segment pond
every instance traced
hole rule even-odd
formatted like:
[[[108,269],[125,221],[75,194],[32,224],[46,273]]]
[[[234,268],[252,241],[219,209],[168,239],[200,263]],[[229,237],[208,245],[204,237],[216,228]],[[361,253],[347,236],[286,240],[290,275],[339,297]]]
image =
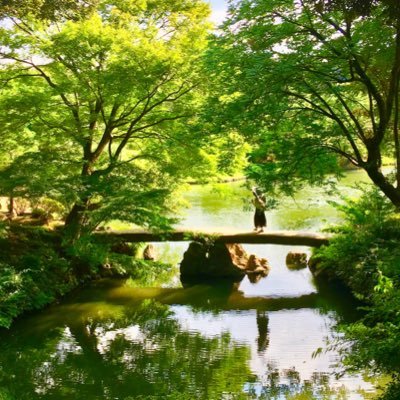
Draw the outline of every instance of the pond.
[[[0,399],[130,399],[365,399],[374,391],[374,384],[364,376],[346,374],[337,379],[334,373],[340,371],[339,357],[335,350],[327,350],[328,344],[338,336],[335,327],[340,321],[354,321],[359,317],[356,302],[345,289],[320,282],[316,284],[308,269],[292,271],[285,264],[286,253],[292,250],[310,252],[310,248],[272,245],[244,245],[246,251],[268,259],[272,268],[269,275],[253,284],[246,277],[239,283],[220,282],[183,286],[179,279],[179,263],[188,243],[157,244],[160,259],[172,264],[171,268],[144,282],[130,280],[104,280],[71,294],[59,304],[17,321],[11,330],[0,334]],[[252,230],[252,211],[243,205],[250,192],[238,182],[227,184],[192,186],[185,196],[191,204],[182,222],[181,226],[220,230],[233,228]],[[304,190],[297,198],[283,203],[275,210],[268,212],[268,229],[299,229],[316,231],[328,223],[337,221],[340,217],[326,201],[330,197],[321,191]],[[350,172],[347,182],[365,179],[358,172]]]

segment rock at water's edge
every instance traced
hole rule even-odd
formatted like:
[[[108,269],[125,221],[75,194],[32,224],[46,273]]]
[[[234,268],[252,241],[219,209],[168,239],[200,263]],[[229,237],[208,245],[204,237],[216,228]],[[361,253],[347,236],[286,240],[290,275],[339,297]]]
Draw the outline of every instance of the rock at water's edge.
[[[298,252],[289,252],[286,257],[286,264],[289,269],[299,269],[306,268],[307,266],[307,255],[306,253]]]

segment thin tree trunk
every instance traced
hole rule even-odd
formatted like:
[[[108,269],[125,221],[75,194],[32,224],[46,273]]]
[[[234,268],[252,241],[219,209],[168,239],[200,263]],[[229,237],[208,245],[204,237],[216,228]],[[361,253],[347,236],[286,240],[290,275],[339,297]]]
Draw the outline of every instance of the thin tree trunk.
[[[395,65],[393,77],[394,81],[394,125],[393,129],[394,137],[395,150],[396,172],[396,177],[397,187],[400,188],[400,151],[399,128],[399,90],[400,68],[400,18],[397,22],[396,43],[396,50]]]
[[[394,102],[395,109],[394,112],[394,128],[393,132],[394,132],[395,153],[396,171],[396,179],[397,187],[400,188],[400,151],[399,130],[399,126],[398,128],[399,120],[399,83],[397,82],[396,88],[396,92]]]
[[[13,195],[11,194],[10,193],[9,200],[9,208],[8,206],[9,218],[12,219],[14,217],[15,213],[15,200]]]

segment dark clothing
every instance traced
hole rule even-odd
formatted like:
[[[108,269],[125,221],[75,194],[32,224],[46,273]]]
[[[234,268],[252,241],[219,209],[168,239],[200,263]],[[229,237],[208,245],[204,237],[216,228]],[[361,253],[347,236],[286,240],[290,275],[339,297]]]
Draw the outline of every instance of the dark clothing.
[[[265,217],[266,201],[265,197],[257,188],[253,188],[253,193],[254,197],[252,201],[255,207],[254,222],[255,230],[258,230],[263,231],[262,227],[263,228],[267,226],[266,215]]]
[[[261,227],[266,227],[267,225],[267,223],[265,213],[264,211],[257,208],[255,209],[254,220],[254,225],[256,228]]]

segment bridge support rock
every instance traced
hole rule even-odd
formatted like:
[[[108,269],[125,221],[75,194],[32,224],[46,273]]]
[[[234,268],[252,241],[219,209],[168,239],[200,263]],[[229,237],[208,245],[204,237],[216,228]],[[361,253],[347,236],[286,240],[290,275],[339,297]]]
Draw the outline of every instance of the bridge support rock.
[[[181,279],[185,280],[219,278],[227,278],[235,281],[239,281],[247,274],[250,280],[254,281],[256,276],[266,276],[269,271],[269,265],[266,259],[259,258],[254,255],[249,256],[240,244],[226,244],[219,242],[210,244],[199,242],[191,242],[188,249],[184,254],[180,267]]]

